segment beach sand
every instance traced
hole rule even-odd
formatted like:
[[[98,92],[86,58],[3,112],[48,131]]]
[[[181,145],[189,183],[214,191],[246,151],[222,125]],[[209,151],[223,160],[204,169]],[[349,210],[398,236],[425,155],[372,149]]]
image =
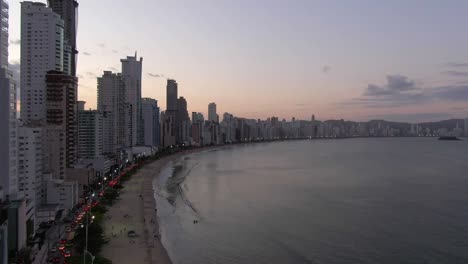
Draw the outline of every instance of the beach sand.
[[[134,264],[138,263],[169,264],[171,263],[170,259],[160,240],[159,225],[155,209],[156,205],[154,197],[153,184],[152,184],[154,177],[158,177],[161,170],[168,162],[179,158],[188,153],[181,153],[172,156],[166,157],[143,166],[129,181],[124,184],[124,188],[121,192],[120,199],[112,206],[109,209],[105,216],[104,227],[106,237],[109,238],[109,243],[104,246],[101,255],[111,260],[115,264]],[[137,236],[134,238],[128,238],[128,231],[135,231]]]

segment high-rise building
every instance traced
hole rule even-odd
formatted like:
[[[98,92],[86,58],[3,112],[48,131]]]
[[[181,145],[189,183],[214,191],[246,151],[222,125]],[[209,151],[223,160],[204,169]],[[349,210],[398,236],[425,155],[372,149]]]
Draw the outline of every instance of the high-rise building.
[[[76,77],[77,59],[77,37],[78,15],[78,9],[79,3],[75,0],[48,0],[48,4],[51,9],[56,13],[60,15],[64,22],[64,36],[65,44],[69,47],[67,53],[70,54],[69,60],[67,63],[69,66],[69,73],[66,69],[64,71]]]
[[[125,126],[126,146],[129,147],[135,146],[139,144],[143,144],[144,133],[143,131],[141,101],[142,73],[142,65],[143,59],[137,60],[137,55],[136,52],[134,57],[129,57],[121,60],[122,66],[122,78],[125,84]]]
[[[144,145],[149,146],[159,146],[160,138],[160,130],[159,119],[160,111],[157,100],[149,98],[143,98],[142,101],[143,123],[144,123]]]
[[[9,34],[9,30],[8,32],[9,24],[8,20],[9,16],[9,7],[8,3],[4,0],[0,0],[0,68],[7,68],[8,66],[8,56]]]
[[[177,141],[180,143],[185,144],[183,143],[188,143],[190,134],[190,119],[189,114],[187,108],[187,102],[185,98],[181,96],[178,100],[177,113],[176,122],[177,120],[177,132],[178,130]]]
[[[17,149],[16,132],[17,134],[16,115],[16,85],[12,78],[12,74],[5,68],[0,68],[0,125],[3,129],[0,129],[0,156],[2,157],[0,160],[0,166],[1,178],[0,185],[3,189],[4,195],[8,195],[11,197],[15,197],[17,190],[17,170],[16,165]]]
[[[58,14],[54,13],[52,9],[41,3],[25,1],[21,3],[21,117],[23,121],[28,122],[34,120],[38,120],[45,123],[46,117],[46,90],[45,79],[47,72],[52,70],[63,71],[64,53],[64,22]]]
[[[167,106],[166,110],[169,111],[177,111],[178,101],[178,85],[176,81],[171,79],[168,79],[167,82]]]
[[[214,122],[218,122],[219,120],[217,113],[217,107],[215,103],[210,103],[208,106],[208,121]]]
[[[0,125],[2,128],[0,131],[0,161],[0,191],[5,196],[12,198],[16,198],[17,194],[17,140],[16,105],[17,99],[16,92],[17,88],[11,72],[7,69],[8,65],[8,5],[4,0],[0,0],[1,9],[0,12],[0,95]],[[3,200],[5,197],[0,196],[0,200]]]
[[[47,125],[58,126],[62,128],[65,135],[65,164],[67,168],[72,168],[76,161],[77,117],[76,109],[77,95],[77,78],[59,71],[49,71],[46,76],[46,81],[47,91],[46,96],[47,102],[46,106],[47,112]]]
[[[96,110],[79,110],[78,113],[78,153],[77,155],[79,159],[93,159],[97,157],[102,154],[102,122],[103,122],[101,113]]]
[[[36,207],[44,203],[45,203],[45,192],[43,186],[43,156],[44,158],[43,137],[44,135],[42,126],[36,126],[29,124],[31,125],[20,125],[18,128],[18,179],[19,177],[18,185],[18,189],[20,196],[32,201],[33,206]]]
[[[103,122],[102,127],[102,138],[103,136],[102,148],[103,154],[110,154],[114,153],[125,146],[125,85],[120,74],[115,74],[110,71],[105,71],[102,77],[98,77],[98,88],[97,109],[102,115]]]

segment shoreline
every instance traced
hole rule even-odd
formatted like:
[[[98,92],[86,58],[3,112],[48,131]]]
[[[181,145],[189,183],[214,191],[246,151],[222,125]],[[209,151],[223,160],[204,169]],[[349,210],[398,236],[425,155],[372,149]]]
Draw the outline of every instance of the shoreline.
[[[137,173],[132,176],[125,184],[121,192],[120,198],[115,204],[108,208],[104,222],[104,231],[106,238],[109,238],[109,242],[103,246],[101,254],[102,256],[111,260],[114,264],[145,263],[172,264],[167,252],[164,247],[161,240],[159,226],[159,222],[156,212],[157,205],[154,197],[153,180],[155,177],[159,177],[161,171],[169,162],[177,159],[187,154],[182,152],[148,163],[142,166]],[[137,237],[129,238],[127,234],[130,231],[135,231]]]
[[[161,170],[166,167],[169,162],[178,160],[189,154],[199,153],[216,149],[222,149],[224,146],[213,146],[182,151],[145,164],[126,182],[121,192],[120,198],[109,208],[104,221],[104,233],[109,242],[103,246],[102,251],[100,255],[111,260],[115,264],[142,263],[173,264],[161,240],[161,236],[157,214],[157,207],[156,200],[154,196],[153,181],[156,177],[160,177]],[[128,238],[127,231],[135,231],[138,237],[132,238]]]

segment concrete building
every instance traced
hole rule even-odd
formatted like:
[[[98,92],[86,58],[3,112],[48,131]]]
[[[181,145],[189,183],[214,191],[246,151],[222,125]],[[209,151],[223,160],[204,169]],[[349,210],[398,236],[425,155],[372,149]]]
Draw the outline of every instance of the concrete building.
[[[177,142],[183,144],[187,144],[189,143],[190,131],[190,119],[187,108],[187,102],[185,98],[181,96],[178,100],[178,107],[176,120],[177,122],[177,132],[178,130],[177,138]]]
[[[7,215],[8,209],[8,204],[6,204],[3,200],[1,201],[0,202],[0,263],[8,263],[8,213]]]
[[[84,101],[77,101],[77,111],[84,111],[85,109],[86,102]]]
[[[142,65],[143,59],[137,60],[137,54],[133,57],[128,56],[126,59],[121,59],[122,67],[122,79],[125,85],[125,127],[126,147],[132,147],[138,144],[143,144],[143,140],[144,136],[142,118],[141,98],[142,74]]]
[[[49,71],[46,76],[46,85],[47,89],[46,98],[47,124],[56,127],[60,126],[62,128],[65,135],[65,166],[69,168],[73,166],[76,161],[77,118],[76,108],[77,102],[77,78],[59,71]]]
[[[160,126],[159,121],[160,111],[157,100],[149,98],[143,98],[142,101],[143,123],[144,123],[144,145],[149,146],[159,146],[160,138]]]
[[[16,109],[16,85],[12,78],[11,72],[4,68],[0,68],[0,126],[2,126],[0,133],[0,158],[0,186],[4,191],[5,194],[12,198],[16,197],[17,191],[17,165],[16,161],[17,155],[17,132]]]
[[[208,121],[217,122],[219,122],[219,118],[217,114],[217,107],[215,103],[210,103],[208,106]]]
[[[39,126],[28,126],[20,125],[18,128],[18,189],[20,196],[25,198],[31,201],[34,208],[36,208],[45,202],[45,186],[43,186],[43,159],[44,155],[43,150],[43,128]]]
[[[0,0],[0,68],[7,68],[8,66],[8,59],[9,33],[9,7],[8,3],[4,0]]]
[[[93,159],[97,157],[102,154],[102,122],[103,122],[101,113],[96,110],[89,110],[87,111],[78,111],[78,152],[78,159]]]
[[[50,179],[46,181],[47,189],[47,193],[46,200],[47,204],[59,204],[60,209],[70,210],[78,203],[79,195],[78,183],[75,181],[67,181]]]
[[[63,71],[64,51],[64,23],[58,14],[54,13],[52,9],[41,3],[25,1],[21,3],[21,117],[23,121],[28,122],[34,120],[38,120],[45,123],[46,115],[46,90],[45,79],[47,72],[54,70]]]
[[[174,126],[175,120],[175,115],[172,114],[168,115],[164,112],[162,113],[161,114],[161,121],[162,119],[161,126],[161,145],[164,147],[174,146],[176,144],[176,140],[175,125]]]
[[[48,4],[51,9],[56,13],[60,15],[64,22],[64,37],[65,43],[69,46],[70,62],[69,61],[70,69],[69,74],[76,77],[77,57],[78,52],[77,49],[77,41],[78,7],[79,5],[77,1],[73,0],[48,0]]]
[[[98,77],[98,88],[97,109],[102,115],[103,122],[102,127],[102,135],[103,139],[102,146],[102,152],[106,154],[115,154],[117,151],[125,146],[125,86],[121,74],[115,74],[109,71],[105,71],[102,77]]]
[[[167,101],[166,99],[167,105],[166,110],[169,111],[177,111],[178,103],[178,85],[176,81],[171,79],[168,79],[167,82],[166,93],[167,91]]]

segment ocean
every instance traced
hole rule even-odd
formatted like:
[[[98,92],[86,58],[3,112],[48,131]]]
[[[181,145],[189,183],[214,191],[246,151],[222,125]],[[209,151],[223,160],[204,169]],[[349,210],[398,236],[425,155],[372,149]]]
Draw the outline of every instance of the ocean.
[[[468,141],[439,141],[434,138],[359,138],[351,139],[290,141],[230,146],[188,155],[168,165],[154,181],[154,185],[163,242],[174,264],[312,263],[339,264],[450,263],[468,263]]]

